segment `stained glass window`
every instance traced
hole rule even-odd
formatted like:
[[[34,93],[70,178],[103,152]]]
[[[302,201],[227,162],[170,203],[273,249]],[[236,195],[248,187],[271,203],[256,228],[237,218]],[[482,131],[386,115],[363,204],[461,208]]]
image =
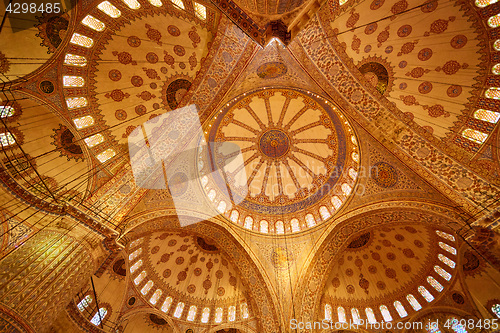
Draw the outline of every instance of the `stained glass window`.
[[[351,142],[355,145],[357,145],[357,141],[355,136],[353,135],[351,135]]]
[[[205,307],[202,312],[201,322],[204,323],[208,323],[209,320],[210,310],[208,307]]]
[[[500,64],[497,64],[493,66],[492,69],[492,73],[495,75],[499,75],[500,73]]]
[[[77,308],[81,311],[82,311],[91,304],[93,300],[91,296],[90,295],[86,295],[77,305]]]
[[[97,159],[102,163],[106,162],[108,160],[114,156],[115,156],[116,153],[115,152],[113,149],[108,149],[106,150],[98,155],[97,154]]]
[[[443,286],[436,280],[431,276],[428,276],[427,278],[427,282],[432,286],[439,292],[441,292],[443,290]]]
[[[92,116],[86,116],[82,117],[73,119],[73,121],[77,129],[80,129],[88,127],[94,124],[94,120]]]
[[[401,318],[403,318],[407,316],[407,313],[400,301],[395,301],[394,304],[394,308],[395,306],[396,310]]]
[[[14,108],[11,106],[5,105],[1,105],[0,108],[0,118],[6,118],[14,115]]]
[[[216,309],[215,316],[215,322],[217,323],[221,323],[222,321],[223,313],[223,309],[219,307],[219,308]]]
[[[181,317],[185,304],[183,302],[179,302],[177,305],[177,306],[174,313],[174,317],[179,318]]]
[[[15,143],[15,139],[13,135],[9,132],[3,132],[5,133],[0,133],[0,143],[2,147],[6,147],[7,146],[12,145]]]
[[[436,230],[436,234],[441,237],[445,239],[447,239],[451,241],[455,241],[455,237],[452,235],[439,230]]]
[[[233,210],[231,213],[230,220],[235,223],[239,222],[238,221],[239,213],[237,210]]]
[[[354,180],[355,180],[358,174],[356,170],[353,169],[355,168],[350,168],[349,171],[349,176]]]
[[[260,232],[264,233],[268,233],[268,222],[266,220],[262,220],[261,222],[260,220]]]
[[[218,205],[217,210],[222,214],[224,213],[226,209],[226,205],[225,201],[220,201]]]
[[[389,322],[392,321],[392,317],[388,309],[385,305],[381,305],[379,308],[382,314],[383,318],[385,322]]]
[[[441,254],[438,254],[438,258],[447,265],[452,268],[455,268],[455,262],[447,257]]]
[[[351,156],[352,156],[352,158],[354,161],[359,163],[359,154],[355,152],[353,152]]]
[[[489,5],[496,3],[499,0],[475,0],[475,5],[478,7],[483,8]]]
[[[421,309],[422,308],[418,301],[416,299],[412,294],[408,294],[406,298],[415,311],[417,311]]]
[[[249,316],[248,307],[247,303],[242,303],[241,306],[241,311],[242,317],[243,319],[247,319]]]
[[[161,296],[162,295],[162,291],[161,289],[157,289],[149,300],[152,305],[156,305],[156,304]]]
[[[149,280],[143,287],[141,290],[141,293],[144,295],[148,294],[152,287],[153,287],[154,283],[152,280]]]
[[[435,272],[437,273],[446,280],[449,281],[451,279],[451,275],[442,268],[441,267],[436,265],[434,268]]]
[[[474,118],[478,119],[492,123],[497,123],[500,118],[500,113],[488,110],[482,109],[480,109],[474,112]]]
[[[331,215],[327,208],[328,207],[322,206],[319,208],[319,212],[323,220],[329,219],[327,218],[331,217]]]
[[[97,6],[99,10],[103,11],[104,13],[113,18],[117,18],[121,16],[121,14],[120,10],[113,5],[108,1],[103,1]]]
[[[183,10],[185,9],[185,8],[184,4],[182,0],[171,0],[172,4],[177,7]]]
[[[193,321],[196,315],[197,311],[197,307],[193,305],[191,306],[190,307],[188,312],[187,319],[189,321]]]
[[[307,214],[305,218],[306,218],[306,222],[307,226],[311,228],[312,227],[316,225],[316,223],[313,215],[311,214]]]
[[[351,193],[352,189],[352,187],[346,183],[343,183],[341,187],[343,192],[345,196],[347,196]]]
[[[215,198],[216,194],[216,193],[214,189],[211,189],[208,194],[208,196],[209,200],[213,202]]]
[[[93,147],[103,142],[104,142],[104,137],[100,134],[97,134],[93,135],[84,139],[84,140],[88,147]]]
[[[475,130],[468,128],[462,132],[462,136],[477,143],[482,144],[486,140],[488,135],[485,133]]]
[[[456,249],[453,247],[445,243],[441,242],[438,243],[441,248],[451,253],[452,254],[456,255],[457,253]]]
[[[494,304],[491,308],[492,312],[499,318],[500,318],[500,304]]]
[[[140,3],[136,0],[123,0],[124,3],[131,9],[139,9],[140,7]]]
[[[332,204],[336,210],[340,208],[342,204],[342,202],[338,196],[333,196],[331,199]]]
[[[291,220],[290,223],[292,231],[292,232],[296,232],[300,231],[299,221],[295,218]]]
[[[134,283],[137,285],[139,285],[146,276],[147,273],[144,271],[143,271],[134,279]]]
[[[330,321],[332,321],[332,306],[329,304],[325,304],[324,311],[324,319]]]
[[[142,253],[142,248],[139,248],[129,255],[129,261],[132,262],[136,257]]]
[[[353,321],[355,324],[359,324],[361,323],[361,319],[359,313],[359,312],[356,308],[352,308],[351,310],[351,314],[353,319]]]
[[[373,308],[365,308],[365,312],[369,323],[372,324],[377,323],[376,318],[372,309]]]
[[[81,46],[87,48],[91,48],[93,45],[93,39],[89,37],[77,33],[73,33],[72,37],[71,38],[70,43]]]
[[[84,86],[85,82],[84,78],[79,76],[65,76],[67,75],[63,76],[63,86],[68,87],[80,87]]]
[[[496,99],[500,99],[500,88],[494,87],[492,87],[485,91],[485,97],[487,98]]]
[[[284,234],[284,225],[283,221],[277,221],[275,225],[277,235],[278,234]]]
[[[202,186],[205,187],[208,183],[208,178],[207,176],[203,176],[201,179]]]
[[[86,66],[87,62],[86,58],[83,56],[76,55],[70,54],[69,53],[65,55],[65,58],[64,62],[66,65],[82,67]]]
[[[88,15],[82,19],[82,24],[96,31],[103,31],[105,28],[105,24],[96,18],[90,15]]]
[[[339,306],[337,309],[338,318],[338,322],[346,323],[347,322],[346,317],[345,309],[343,307]]]
[[[244,227],[250,230],[252,229],[253,225],[253,218],[249,216],[248,216],[245,218]]]
[[[198,18],[202,20],[206,20],[206,15],[207,17],[206,11],[206,7],[203,5],[196,2],[193,2],[195,13]]]
[[[438,322],[428,322],[426,326],[426,331],[429,333],[441,333],[440,329],[439,328]]]
[[[468,333],[464,326],[461,324],[457,318],[452,318],[451,321],[453,331],[457,333]]]
[[[167,313],[170,308],[171,305],[173,300],[172,299],[170,296],[168,296],[163,303],[161,307],[161,311]]]
[[[143,238],[138,238],[140,239],[137,239],[131,242],[129,246],[129,249],[133,249],[134,248],[143,242]]]
[[[162,0],[149,0],[149,3],[154,6],[156,7],[160,7],[164,4],[160,1]]]
[[[493,44],[493,48],[497,51],[500,51],[500,39],[497,39]]]
[[[84,97],[73,97],[71,98],[67,98],[66,101],[67,107],[70,109],[85,107],[87,104],[87,99]]]
[[[424,287],[423,286],[419,286],[418,289],[419,293],[425,298],[427,302],[430,302],[435,299],[434,298],[432,294]]]
[[[99,326],[105,317],[107,313],[107,309],[105,308],[100,308],[98,313],[97,311],[96,313],[91,320],[91,323],[95,325],[95,326]]]
[[[488,20],[488,24],[491,28],[495,28],[499,26],[500,26],[500,14],[495,14],[497,15],[491,16]]]
[[[228,321],[235,321],[236,317],[236,310],[235,306],[230,306],[228,309]]]

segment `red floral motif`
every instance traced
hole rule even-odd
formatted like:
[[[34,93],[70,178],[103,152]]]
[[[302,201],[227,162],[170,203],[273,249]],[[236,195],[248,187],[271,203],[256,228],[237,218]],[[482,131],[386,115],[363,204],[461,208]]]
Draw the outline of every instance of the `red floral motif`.
[[[361,277],[359,281],[359,286],[366,291],[364,292],[367,293],[368,293],[369,283],[369,281],[362,277]]]
[[[347,287],[346,285],[346,290],[349,294],[353,294],[355,291],[355,290],[354,286],[350,285],[348,285]]]
[[[176,37],[180,35],[181,34],[180,30],[177,26],[173,25],[169,25],[167,28],[168,33],[173,36]]]
[[[438,4],[438,1],[432,0],[427,0],[421,7],[421,11],[425,13],[429,13],[433,11],[437,8]]]
[[[340,281],[338,277],[334,277],[332,280],[332,282],[331,282],[333,287],[336,288],[338,288],[340,285]]]
[[[462,87],[458,85],[451,85],[447,90],[447,95],[452,98],[457,97],[462,93]]]
[[[183,46],[179,45],[175,45],[173,49],[174,53],[178,56],[181,57],[185,55],[185,50]]]
[[[141,41],[139,37],[135,36],[130,36],[129,38],[128,36],[127,43],[132,47],[139,47],[141,45]]]
[[[162,35],[159,30],[157,30],[153,28],[148,24],[145,24],[145,28],[149,30],[147,32],[146,34],[148,38],[152,41],[156,42],[157,44],[161,46],[162,44],[163,43],[159,40],[162,38]]]
[[[212,286],[212,282],[210,280],[208,276],[207,279],[203,281],[203,287],[205,290],[205,294],[207,294],[209,290]]]
[[[360,14],[355,12],[355,9],[352,9],[350,13],[351,14],[346,23],[346,27],[349,28],[353,28],[359,19],[360,18]]]
[[[450,43],[451,46],[456,49],[459,49],[463,47],[467,44],[467,37],[464,35],[458,35],[454,37],[453,37]]]
[[[405,74],[406,76],[410,76],[416,78],[418,78],[424,75],[424,73],[429,73],[430,71],[429,69],[425,69],[421,67],[417,67],[413,69],[412,70],[412,71]]]
[[[223,287],[219,287],[217,290],[217,295],[221,297],[225,294],[225,289]]]
[[[427,81],[424,82],[423,82],[419,85],[418,89],[421,94],[426,94],[432,91],[433,87],[432,83]]]
[[[192,294],[195,293],[196,289],[196,286],[192,284],[190,284],[187,288],[188,293]]]
[[[443,32],[447,30],[449,21],[450,22],[454,22],[455,18],[456,17],[453,16],[449,17],[449,20],[445,20],[441,19],[436,20],[431,24],[430,31],[424,33],[424,36],[429,36],[431,32],[432,33],[438,34]]]
[[[126,98],[130,97],[130,94],[126,93],[125,93],[120,89],[115,89],[111,93],[107,93],[106,92],[105,97],[110,98],[117,102],[119,102]]]
[[[138,115],[142,115],[146,113],[147,111],[146,107],[143,105],[139,105],[135,107],[135,111]],[[162,255],[162,259],[163,261],[163,257]],[[168,261],[168,258],[167,259]]]
[[[400,0],[392,6],[391,11],[394,15],[400,14],[401,12],[405,11],[408,7],[408,2],[405,0]]]
[[[409,249],[410,248],[405,248],[404,250],[403,248],[403,253],[406,257],[411,258],[413,258],[415,256],[413,250]]]
[[[115,115],[116,119],[123,121],[124,120],[127,118],[127,114],[125,110],[121,109],[115,111]]]
[[[385,271],[385,275],[389,278],[394,279],[396,276],[396,272],[395,270],[391,268],[387,268]]]
[[[439,104],[436,104],[432,106],[426,106],[428,105],[423,106],[424,109],[428,111],[429,116],[434,117],[441,117],[439,116],[449,117],[450,115],[450,113],[445,111],[443,106]]]
[[[157,63],[159,59],[155,52],[149,52],[148,54],[147,52],[146,59],[149,63],[153,64]]]
[[[110,70],[108,75],[111,80],[114,81],[118,81],[120,80],[122,76],[120,71],[119,70],[113,69],[114,70]]]
[[[410,106],[415,105],[419,105],[418,101],[417,101],[415,97],[416,96],[410,95],[405,96],[401,95],[400,98],[403,102],[406,105]]]
[[[192,30],[189,31],[188,36],[191,40],[193,42],[192,44],[194,48],[196,48],[198,43],[202,42],[201,41],[201,39],[196,30],[196,26],[195,28],[193,25]]]
[[[154,69],[150,69],[143,67],[143,71],[146,73],[147,77],[151,79],[155,79],[159,80],[161,79],[156,70]]]
[[[174,69],[175,60],[173,56],[171,56],[165,49],[164,54],[164,60],[166,64],[171,66],[172,69]]]
[[[407,42],[402,45],[401,48],[400,53],[399,51],[398,56],[400,56],[404,54],[408,54],[412,52],[414,50],[415,46],[418,42],[418,40],[411,42]]]
[[[133,132],[136,127],[132,125],[127,127],[125,132],[126,133],[122,134],[122,138],[126,138]]]
[[[198,62],[196,57],[196,53],[194,51],[191,56],[190,55],[189,60],[190,70],[192,70],[197,66]]]
[[[372,10],[376,10],[380,8],[384,4],[385,0],[373,0],[373,1],[370,6],[371,11]]]
[[[432,57],[433,53],[432,49],[428,48],[423,48],[425,49],[420,50],[418,54],[418,56],[419,60],[423,61],[427,61],[428,60]]]
[[[427,132],[431,134],[432,134],[434,130],[433,127],[429,126],[423,126],[422,128]]]
[[[468,66],[467,62],[461,65],[460,64],[459,62],[454,60],[450,60],[443,65],[443,67],[437,67],[435,70],[439,72],[439,71],[443,70],[444,73],[448,75],[452,75],[456,73],[460,69],[466,69]]]
[[[379,47],[388,39],[390,35],[389,30],[389,26],[387,26],[377,37],[378,44],[376,45]]]
[[[397,32],[397,35],[402,38],[405,37],[406,37],[411,34],[412,30],[412,26],[407,24],[400,27]]]
[[[386,284],[382,281],[378,281],[376,284],[377,288],[381,290],[385,290],[386,286]]]
[[[136,87],[139,87],[143,85],[143,79],[139,76],[136,75],[131,77],[131,84]]]
[[[128,65],[127,64],[137,65],[137,62],[132,59],[132,55],[130,53],[126,52],[121,52],[113,51],[112,53],[113,55],[118,57],[118,61],[122,64]]]
[[[367,35],[369,35],[375,32],[378,26],[376,22],[375,22],[373,23],[372,23],[366,26],[364,32]]]
[[[352,50],[356,51],[356,53],[359,53],[361,51],[359,50],[361,43],[361,39],[360,39],[355,35],[354,34],[353,39],[351,45]]]
[[[152,95],[149,91],[144,91],[137,95],[137,96],[146,101],[150,101],[149,100],[156,97],[153,93]]]

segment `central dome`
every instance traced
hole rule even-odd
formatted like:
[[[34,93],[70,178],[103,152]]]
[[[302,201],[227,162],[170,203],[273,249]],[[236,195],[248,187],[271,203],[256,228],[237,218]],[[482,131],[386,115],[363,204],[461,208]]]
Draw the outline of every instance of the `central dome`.
[[[212,121],[208,135],[209,142],[215,142],[215,146],[230,142],[240,147],[244,163],[225,175],[216,175],[204,189],[209,193],[221,188],[228,182],[232,184],[242,183],[237,180],[246,177],[246,188],[233,187],[232,200],[238,203],[234,210],[225,212],[227,217],[249,229],[257,231],[283,233],[287,230],[291,232],[311,227],[332,216],[352,191],[357,177],[359,158],[357,143],[354,133],[347,120],[334,105],[317,95],[298,90],[279,88],[264,88],[248,94],[244,94],[227,104]],[[223,170],[226,158],[215,158],[218,170]]]

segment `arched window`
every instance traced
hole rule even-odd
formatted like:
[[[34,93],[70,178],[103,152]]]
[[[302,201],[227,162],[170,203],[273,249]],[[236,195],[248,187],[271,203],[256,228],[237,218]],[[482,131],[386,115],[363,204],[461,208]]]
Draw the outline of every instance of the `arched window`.
[[[447,239],[451,241],[455,241],[455,237],[452,235],[442,231],[438,230],[436,230],[436,234],[441,237],[445,239]]]
[[[233,210],[231,213],[230,220],[235,223],[239,222],[238,221],[239,213],[237,210]]]
[[[139,238],[133,241],[129,244],[129,250],[134,248],[141,244],[143,242],[143,238],[141,238],[143,237]]]
[[[138,260],[135,264],[130,267],[130,272],[133,273],[143,264],[142,259]]]
[[[102,163],[106,162],[106,161],[115,156],[116,153],[115,152],[113,149],[108,149],[101,153],[96,156],[98,160]]]
[[[157,289],[149,300],[152,305],[156,305],[156,304],[161,296],[162,295],[162,291],[161,289]]]
[[[445,243],[441,242],[438,243],[441,248],[454,255],[458,254],[457,253],[456,249],[453,247]]]
[[[268,233],[268,222],[265,220],[261,220],[260,223],[260,232],[264,233]]]
[[[249,216],[248,215],[245,219],[244,227],[247,229],[252,230],[253,226],[253,218]]]
[[[451,317],[451,328],[452,328],[454,332],[459,333],[468,333],[464,326],[460,323],[458,319],[453,317],[452,319]]]
[[[162,0],[149,0],[149,3],[154,6],[156,7],[160,7],[164,4],[160,1]]]
[[[351,308],[351,313],[353,320],[353,321],[355,324],[359,324],[361,323],[361,319],[359,313],[359,311],[355,308]]]
[[[94,42],[92,38],[76,33],[73,33],[73,34],[70,40],[70,43],[81,46],[86,48],[90,48],[92,47]]]
[[[97,311],[91,320],[91,323],[95,325],[95,326],[99,326],[104,319],[107,313],[108,312],[106,308],[100,308],[98,313]]]
[[[438,254],[438,259],[447,265],[451,268],[455,268],[455,262],[447,257],[441,254]]]
[[[385,322],[389,322],[392,321],[392,317],[388,309],[385,305],[381,305],[379,308],[383,317],[383,318]]]
[[[142,248],[139,248],[129,255],[129,261],[132,262],[136,257],[142,253]]]
[[[139,9],[140,7],[140,3],[136,0],[123,0],[124,3],[131,9]]]
[[[292,232],[296,232],[300,231],[299,221],[295,218],[290,221]]]
[[[14,115],[14,107],[6,105],[0,105],[0,118],[5,118],[10,117]]]
[[[85,142],[89,148],[93,147],[103,142],[104,142],[104,137],[103,135],[98,133],[98,134],[93,135],[84,139]]]
[[[225,201],[220,201],[218,205],[217,210],[222,214],[224,213],[226,209],[226,205]]]
[[[82,117],[73,119],[73,121],[77,129],[80,129],[88,127],[94,124],[94,120],[92,116],[86,116]]]
[[[346,315],[345,311],[343,307],[339,306],[337,309],[338,318],[338,322],[346,323],[347,322]]]
[[[426,331],[429,333],[441,333],[441,332],[439,328],[438,322],[431,322],[429,321],[426,325]]]
[[[236,310],[235,306],[230,306],[228,309],[228,321],[235,321],[236,317]]]
[[[331,199],[332,205],[334,206],[335,210],[337,210],[341,207],[342,203],[342,202],[338,196],[333,196]]]
[[[329,304],[325,304],[325,312],[324,317],[325,315],[324,319],[330,321],[332,321],[332,306]]]
[[[181,317],[185,304],[183,302],[179,302],[177,305],[177,306],[174,313],[174,317],[179,318]]]
[[[394,304],[394,306],[400,317],[403,318],[407,316],[407,313],[400,301],[395,301]]]
[[[188,312],[187,319],[189,321],[193,321],[196,315],[197,311],[197,307],[193,305],[191,306],[190,307]]]
[[[90,15],[88,15],[82,19],[82,24],[96,31],[103,31],[105,28],[105,24],[96,18]]]
[[[499,0],[475,0],[475,5],[478,7],[483,8],[489,5],[496,3]]]
[[[349,176],[354,180],[355,180],[358,174],[357,171],[354,170],[354,168],[350,168],[349,171]]]
[[[427,282],[432,286],[439,292],[441,292],[443,290],[443,286],[436,280],[431,276],[428,276],[427,278]]]
[[[466,138],[479,144],[480,144],[484,143],[487,138],[488,135],[485,133],[475,130],[468,128],[462,131],[462,136]]]
[[[216,193],[214,189],[211,189],[208,194],[208,196],[209,200],[213,202],[215,198],[216,194]]]
[[[93,299],[90,295],[87,295],[77,304],[77,308],[81,311],[82,311],[92,303]]]
[[[331,215],[327,208],[328,207],[322,206],[319,208],[319,212],[323,220],[327,220],[327,219],[332,216]]]
[[[358,163],[359,163],[359,154],[355,152],[354,151],[351,155],[353,160]]]
[[[499,318],[500,318],[500,304],[494,304],[491,308],[492,312]]]
[[[408,294],[406,298],[415,311],[419,311],[422,307],[421,306],[414,296],[412,294]]]
[[[284,225],[283,221],[277,221],[275,225],[277,235],[278,234],[284,234]]]
[[[13,135],[9,132],[3,132],[5,133],[0,133],[0,143],[2,147],[10,146],[11,145],[15,144],[15,139]]]
[[[313,215],[311,214],[307,214],[305,218],[306,218],[306,223],[309,228],[314,227],[316,224],[316,222]]]
[[[497,123],[500,118],[500,114],[499,112],[495,112],[488,110],[482,109],[478,109],[474,114],[474,118],[492,123]]]
[[[493,48],[497,51],[500,51],[500,39],[497,39],[493,44]]]
[[[134,283],[137,285],[139,285],[146,276],[147,273],[144,271],[143,271],[134,279]]]
[[[219,307],[219,308],[216,309],[215,316],[215,322],[217,323],[221,323],[222,321],[223,313],[223,309]]]
[[[117,18],[121,16],[121,12],[113,5],[108,1],[103,1],[97,6],[99,10],[103,11],[104,13],[113,18]]]
[[[431,301],[435,299],[434,298],[430,292],[424,287],[423,286],[419,286],[418,289],[419,293],[425,298],[427,302],[433,302]]]
[[[346,183],[343,183],[341,187],[343,192],[345,196],[347,196],[351,193],[352,189],[352,187]]]
[[[499,75],[500,73],[500,64],[497,64],[493,66],[492,69],[492,73],[495,75]]]
[[[243,319],[247,319],[249,316],[248,307],[247,303],[243,302],[245,303],[241,303],[241,315]]]
[[[443,269],[439,266],[435,265],[437,266],[434,266],[434,269],[436,272],[437,273],[446,280],[449,281],[451,278],[451,274],[450,274]]]
[[[491,28],[495,28],[499,26],[500,26],[500,14],[496,14],[496,15],[490,17],[487,22],[488,22],[488,24]]]
[[[68,98],[67,97],[66,102],[68,109],[70,109],[79,108],[87,106],[87,99],[84,97],[71,97],[73,98]]]
[[[171,305],[173,300],[172,299],[170,296],[168,296],[163,303],[161,307],[161,311],[167,313],[170,308]]]
[[[203,21],[206,20],[207,15],[206,12],[206,7],[203,5],[196,2],[193,2],[193,4],[196,16]]]
[[[372,309],[373,308],[365,308],[365,312],[369,323],[372,324],[377,323],[376,318]]]
[[[205,307],[202,312],[201,322],[204,323],[208,323],[209,320],[210,310],[208,307]]]
[[[201,183],[204,188],[208,183],[208,178],[207,176],[203,176],[201,179]]]
[[[496,99],[500,99],[500,88],[494,87],[492,87],[485,91],[485,97],[487,98]]]
[[[182,0],[171,0],[171,1],[174,5],[175,6],[182,10],[186,9],[185,8],[184,4]]]
[[[153,287],[154,283],[152,280],[149,280],[143,287],[141,290],[141,294],[145,295],[148,294],[152,287]]]
[[[87,63],[86,57],[67,53],[65,56],[64,64],[67,65],[72,66],[85,67]]]

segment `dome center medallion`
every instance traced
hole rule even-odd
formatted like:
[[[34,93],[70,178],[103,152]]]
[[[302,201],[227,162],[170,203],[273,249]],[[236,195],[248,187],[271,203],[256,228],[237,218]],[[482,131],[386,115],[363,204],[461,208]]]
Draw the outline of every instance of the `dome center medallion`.
[[[290,145],[290,141],[288,137],[282,130],[276,129],[272,129],[267,131],[260,137],[259,144],[260,151],[266,156],[272,158],[279,158],[285,155],[289,151]]]

